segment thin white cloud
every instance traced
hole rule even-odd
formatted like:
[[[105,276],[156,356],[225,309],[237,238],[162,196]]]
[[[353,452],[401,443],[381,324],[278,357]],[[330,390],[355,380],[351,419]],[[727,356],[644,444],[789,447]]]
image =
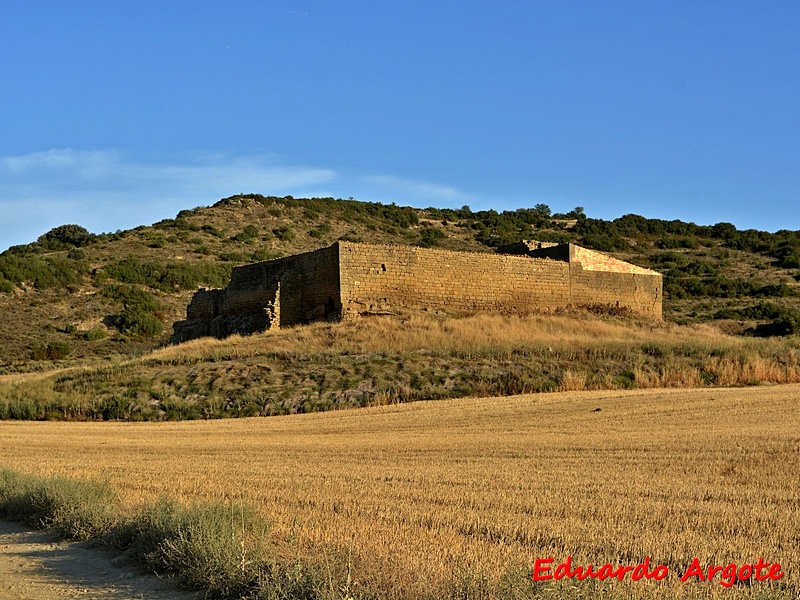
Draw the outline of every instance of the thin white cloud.
[[[69,149],[58,149],[18,156],[0,158],[0,172],[3,176],[0,191],[4,195],[21,186],[26,188],[38,180],[43,185],[53,182],[69,182],[84,188],[100,186],[111,191],[121,188],[145,189],[145,186],[157,186],[153,192],[164,190],[178,192],[199,187],[203,189],[237,186],[264,186],[281,189],[302,185],[329,183],[336,177],[336,173],[328,169],[275,165],[269,164],[264,157],[232,157],[219,155],[194,158],[190,161],[161,164],[127,161],[119,153],[104,151],[81,151]]]
[[[331,169],[275,164],[274,158],[266,156],[199,155],[163,163],[151,163],[128,160],[118,152],[53,149],[19,156],[0,157],[0,250],[12,245],[30,242],[54,226],[65,223],[78,223],[93,231],[108,231],[151,223],[193,206],[212,203],[219,198],[239,193],[292,194],[298,188],[313,189],[317,186],[328,186],[338,178],[337,173]]]
[[[453,206],[472,203],[477,199],[448,186],[424,181],[415,181],[389,175],[340,174],[334,169],[281,164],[276,157],[267,155],[245,156],[194,154],[164,162],[147,162],[132,160],[118,152],[102,150],[87,151],[66,148],[0,158],[0,251],[12,245],[31,242],[53,227],[67,223],[76,223],[94,232],[112,231],[150,224],[176,214],[180,210],[213,203],[220,198],[240,193],[256,193],[305,197],[340,197],[416,206]]]
[[[85,164],[97,161],[107,162],[107,154],[100,152],[84,152],[80,153],[69,149],[54,149],[46,151],[17,156],[11,156],[3,157],[0,163],[7,174],[21,174],[38,169],[56,169],[73,168],[81,164]]]
[[[408,197],[416,201],[438,201],[449,202],[458,199],[464,199],[465,195],[451,187],[428,182],[403,179],[393,176],[375,175],[363,177],[363,181],[367,184],[383,190],[387,190],[400,197]]]

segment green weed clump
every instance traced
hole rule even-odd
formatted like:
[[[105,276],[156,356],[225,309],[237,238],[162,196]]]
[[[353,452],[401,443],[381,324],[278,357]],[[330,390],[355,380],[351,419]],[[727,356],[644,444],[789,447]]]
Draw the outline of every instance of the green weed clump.
[[[106,534],[116,526],[119,520],[117,494],[106,484],[55,477],[46,478],[22,474],[8,470],[0,470],[0,518],[24,523],[53,530],[66,539],[85,540]]]
[[[248,506],[226,502],[218,502],[183,506],[170,499],[161,499],[127,516],[117,495],[108,484],[57,477],[42,477],[5,469],[0,471],[0,519],[15,521],[52,531],[64,539],[92,541],[93,545],[116,550],[129,560],[161,575],[172,577],[181,587],[203,591],[206,598],[267,600],[278,599],[374,598],[375,594],[353,592],[349,566],[333,554],[320,564],[299,559],[278,560],[269,540],[269,528],[266,520]]]
[[[33,360],[62,360],[68,356],[71,352],[71,349],[68,343],[63,341],[54,341],[46,344],[37,343],[32,346],[30,355]]]
[[[170,500],[164,499],[156,502],[122,525],[109,537],[108,542],[159,572],[177,576],[184,587],[205,589],[212,596],[226,598],[239,598],[254,590],[261,578],[263,567],[269,558],[267,523],[258,515],[247,507],[221,503],[202,505],[181,506]]]

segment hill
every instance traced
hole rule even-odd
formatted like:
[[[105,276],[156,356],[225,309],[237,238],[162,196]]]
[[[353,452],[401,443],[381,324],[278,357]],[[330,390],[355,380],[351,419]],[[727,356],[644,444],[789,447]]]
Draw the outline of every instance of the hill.
[[[165,344],[173,322],[184,317],[185,307],[196,287],[222,287],[234,266],[320,248],[338,239],[379,243],[395,243],[492,253],[497,246],[522,239],[578,243],[665,274],[665,320],[679,324],[713,321],[724,332],[750,335],[785,334],[800,330],[800,232],[740,231],[726,222],[708,226],[627,215],[611,221],[588,218],[580,208],[563,215],[552,215],[546,205],[506,212],[403,207],[329,198],[303,199],[240,195],[221,200],[212,206],[181,211],[175,218],[117,233],[94,235],[77,225],[65,225],[47,232],[32,244],[11,248],[0,255],[0,308],[5,316],[0,325],[0,373],[9,374],[128,359]]]

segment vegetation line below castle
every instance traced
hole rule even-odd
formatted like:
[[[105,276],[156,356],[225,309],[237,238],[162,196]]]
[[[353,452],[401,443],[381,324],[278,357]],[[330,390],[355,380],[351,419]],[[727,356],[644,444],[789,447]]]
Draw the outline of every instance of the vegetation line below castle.
[[[472,396],[502,396],[543,391],[669,387],[729,386],[800,382],[800,349],[795,338],[743,338],[725,335],[709,327],[656,324],[623,316],[598,315],[574,310],[569,314],[520,317],[481,315],[451,318],[419,313],[398,317],[377,317],[354,322],[317,324],[242,338],[204,339],[158,350],[136,359],[105,366],[73,370],[46,376],[18,376],[0,388],[0,419],[171,420],[289,414],[413,401]]]

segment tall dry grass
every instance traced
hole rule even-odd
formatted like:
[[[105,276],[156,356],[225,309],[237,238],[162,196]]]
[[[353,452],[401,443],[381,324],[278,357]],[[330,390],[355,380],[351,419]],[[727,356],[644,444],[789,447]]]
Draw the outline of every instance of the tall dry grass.
[[[565,391],[666,387],[710,387],[800,382],[800,337],[770,339],[733,337],[706,325],[687,326],[581,313],[524,316],[476,315],[454,318],[417,312],[397,317],[372,318],[333,324],[323,323],[222,340],[206,338],[154,351],[136,359],[45,375],[20,376],[0,387],[0,418],[51,419],[163,420],[283,414],[478,395],[497,396],[558,390]]]
[[[727,335],[710,325],[681,326],[669,323],[626,319],[602,319],[591,314],[576,311],[567,315],[510,316],[478,314],[460,318],[445,317],[416,312],[400,317],[376,317],[334,324],[320,323],[244,337],[235,336],[222,340],[203,338],[180,345],[160,349],[140,359],[142,364],[190,364],[210,360],[227,360],[280,355],[289,356],[319,354],[363,354],[374,353],[388,355],[421,350],[430,354],[466,358],[486,356],[508,359],[524,354],[556,354],[566,360],[577,360],[586,352],[609,357],[621,355],[708,357],[705,365],[721,378],[721,385],[732,385],[743,378],[783,383],[800,381],[800,341],[796,338],[746,338]],[[737,378],[734,374],[743,367],[747,373]],[[694,381],[691,374],[684,379]]]
[[[204,338],[155,351],[141,360],[163,363],[190,363],[215,358],[243,358],[274,354],[353,353],[379,353],[390,354],[421,349],[448,354],[456,352],[466,356],[490,353],[509,356],[517,349],[528,347],[583,347],[587,345],[646,343],[665,336],[675,343],[712,343],[720,340],[720,332],[706,326],[688,327],[623,319],[604,320],[587,313],[575,312],[569,315],[545,315],[511,316],[478,314],[457,318],[414,312],[398,317],[373,317],[333,324],[319,323],[282,330],[274,330],[252,336],[232,336],[223,340]]]

